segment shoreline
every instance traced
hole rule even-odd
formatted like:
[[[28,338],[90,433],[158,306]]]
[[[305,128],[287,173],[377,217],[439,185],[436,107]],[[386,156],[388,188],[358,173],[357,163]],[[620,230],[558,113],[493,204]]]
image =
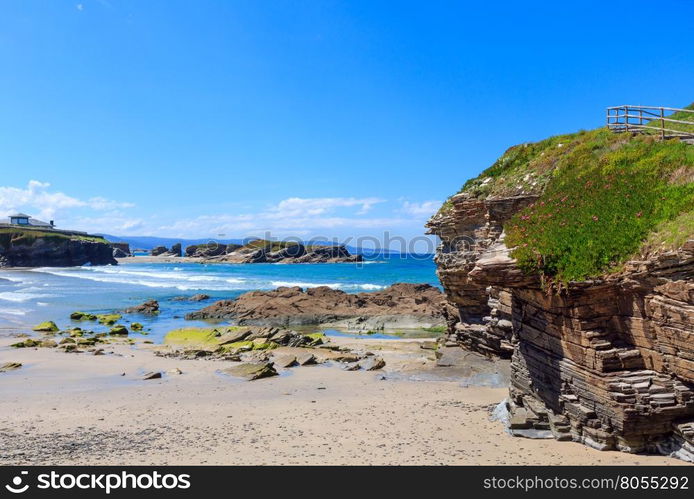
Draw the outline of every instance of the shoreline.
[[[24,363],[20,369],[0,374],[3,395],[0,415],[0,463],[7,465],[52,464],[173,465],[227,464],[342,465],[376,464],[393,465],[496,464],[518,465],[623,464],[686,465],[673,458],[598,451],[577,443],[510,437],[498,422],[490,421],[489,409],[507,396],[507,388],[461,386],[459,371],[434,366],[430,351],[419,349],[420,340],[331,339],[341,346],[355,345],[378,352],[388,363],[382,371],[347,372],[332,364],[281,369],[280,376],[248,382],[239,381],[218,372],[228,361],[190,360],[154,356],[155,347],[138,342],[136,346],[120,344],[106,345],[106,355],[64,353],[53,349],[8,349],[11,338],[1,337],[0,342],[0,364],[12,361]],[[494,363],[476,354],[465,353],[466,374],[504,372],[504,363]],[[165,371],[162,379],[142,381],[145,371]],[[182,375],[165,373],[178,367]]]

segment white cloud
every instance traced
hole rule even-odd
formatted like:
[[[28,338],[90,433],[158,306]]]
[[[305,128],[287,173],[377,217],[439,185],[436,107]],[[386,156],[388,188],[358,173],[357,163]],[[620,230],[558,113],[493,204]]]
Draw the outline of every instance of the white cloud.
[[[437,212],[442,203],[436,200],[426,201],[420,203],[403,200],[402,203],[401,212],[418,218],[428,218]]]
[[[330,236],[330,231],[356,229],[386,229],[408,223],[406,219],[399,218],[365,217],[375,204],[384,203],[383,199],[371,197],[369,198],[287,198],[261,212],[233,215],[223,214],[202,216],[178,220],[174,223],[157,227],[157,234],[166,234],[175,237],[195,236],[204,237],[225,234],[230,237],[239,237],[251,235],[258,235],[268,232],[280,237],[291,235],[302,236],[320,231]]]
[[[102,233],[114,235],[124,235],[140,231],[144,229],[147,233],[147,224],[143,219],[128,217],[119,212],[116,212],[100,216],[90,217],[83,216],[65,220],[58,227],[68,229],[74,228],[92,233]]]
[[[240,238],[252,236],[262,237],[268,233],[272,236],[283,238],[293,236],[305,238],[320,236],[328,238],[341,235],[355,236],[396,232],[414,235],[423,233],[423,220],[437,210],[440,205],[439,201],[411,202],[403,199],[384,205],[388,201],[377,197],[320,197],[312,198],[290,197],[256,211],[249,209],[242,212],[176,216],[172,213],[165,215],[158,212],[133,214],[130,209],[135,207],[134,203],[111,200],[100,196],[81,199],[52,189],[50,184],[32,179],[24,188],[0,186],[0,216],[20,210],[42,220],[55,220],[58,227],[117,235],[142,235],[189,238],[221,237]]]
[[[25,211],[37,218],[46,220],[55,218],[58,213],[63,214],[73,209],[80,208],[101,211],[133,207],[135,204],[109,200],[102,197],[94,197],[87,200],[78,199],[60,192],[51,191],[49,183],[34,180],[30,180],[25,188],[21,188],[5,186],[0,186],[0,214],[8,215],[12,212],[19,211]]]
[[[120,208],[131,208],[136,205],[133,203],[112,201],[102,197],[93,197],[88,200],[87,203],[88,206],[96,210],[108,210]]]
[[[376,204],[385,202],[385,200],[373,197],[367,198],[345,198],[341,197],[325,198],[303,198],[293,197],[281,201],[274,207],[269,210],[288,217],[299,216],[313,216],[327,213],[337,208],[360,207],[356,214],[361,215],[368,213],[372,208]]]

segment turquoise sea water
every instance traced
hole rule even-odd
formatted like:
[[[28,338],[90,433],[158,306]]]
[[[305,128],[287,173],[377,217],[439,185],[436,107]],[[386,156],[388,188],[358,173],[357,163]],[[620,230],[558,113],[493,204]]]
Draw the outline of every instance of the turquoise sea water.
[[[168,330],[179,327],[203,325],[203,322],[183,320],[184,314],[203,307],[218,299],[233,298],[246,291],[289,286],[313,287],[325,285],[351,293],[376,291],[397,282],[428,283],[439,286],[432,258],[393,257],[370,261],[360,264],[210,264],[188,263],[139,263],[135,256],[130,263],[115,266],[52,268],[0,271],[0,328],[7,330],[24,329],[45,320],[53,320],[62,328],[80,325],[69,320],[69,313],[76,310],[98,313],[121,309],[154,298],[160,302],[161,313],[157,317],[125,316],[122,322],[139,321],[149,329],[150,339],[158,342]],[[209,294],[213,299],[201,302],[177,301],[172,298],[192,295],[198,293]],[[92,322],[81,326],[99,330]]]

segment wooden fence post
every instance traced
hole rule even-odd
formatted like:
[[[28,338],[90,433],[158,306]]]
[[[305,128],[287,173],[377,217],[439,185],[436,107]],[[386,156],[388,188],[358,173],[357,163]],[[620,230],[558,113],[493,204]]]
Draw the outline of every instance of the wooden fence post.
[[[624,110],[624,114],[625,130],[627,133],[629,130],[629,120],[628,113],[629,115],[629,110],[628,106],[625,106]]]

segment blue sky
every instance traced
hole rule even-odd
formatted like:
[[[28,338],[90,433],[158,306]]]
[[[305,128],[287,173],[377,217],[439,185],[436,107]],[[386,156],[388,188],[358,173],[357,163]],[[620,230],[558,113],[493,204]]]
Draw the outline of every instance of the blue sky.
[[[303,1],[12,0],[3,2],[0,20],[0,215],[17,210],[56,220],[59,226],[119,234],[183,237],[242,237],[270,231],[279,237],[339,236],[392,233],[410,238],[423,233],[423,223],[445,198],[495,160],[510,145],[604,124],[604,107],[626,103],[682,107],[694,100],[694,47],[690,32],[678,22],[694,18],[694,3],[688,0],[587,2]]]

